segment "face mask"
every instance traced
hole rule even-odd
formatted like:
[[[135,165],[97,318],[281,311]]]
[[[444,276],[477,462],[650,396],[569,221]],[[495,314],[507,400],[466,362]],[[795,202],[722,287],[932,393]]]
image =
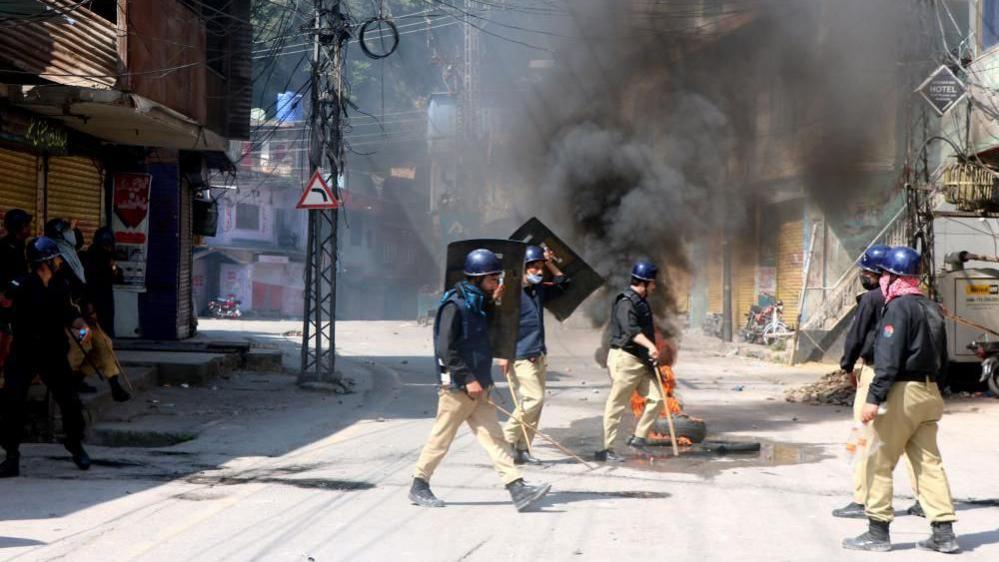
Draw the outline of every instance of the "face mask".
[[[66,242],[70,245],[75,247],[76,243],[76,239],[75,232],[68,230],[63,233],[63,237]]]
[[[541,283],[543,280],[543,275],[527,274],[527,280],[529,284],[535,285]]]

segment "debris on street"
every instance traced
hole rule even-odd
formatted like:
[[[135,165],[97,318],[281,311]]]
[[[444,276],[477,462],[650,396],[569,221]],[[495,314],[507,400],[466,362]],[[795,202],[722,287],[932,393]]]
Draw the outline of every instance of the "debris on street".
[[[855,386],[851,375],[838,370],[825,375],[816,382],[786,391],[785,396],[786,401],[793,402],[819,404],[829,404],[845,406],[852,406],[855,393]]]

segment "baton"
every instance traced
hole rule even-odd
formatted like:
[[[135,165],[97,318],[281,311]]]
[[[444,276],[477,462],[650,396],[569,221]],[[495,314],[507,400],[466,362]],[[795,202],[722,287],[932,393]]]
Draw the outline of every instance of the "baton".
[[[519,421],[524,425],[532,429],[535,433],[548,441],[565,453],[581,463],[591,470],[595,470],[596,468],[546,434],[537,429],[537,427],[527,422],[520,417],[513,414],[495,403],[491,398],[487,398],[487,401],[501,412]]]

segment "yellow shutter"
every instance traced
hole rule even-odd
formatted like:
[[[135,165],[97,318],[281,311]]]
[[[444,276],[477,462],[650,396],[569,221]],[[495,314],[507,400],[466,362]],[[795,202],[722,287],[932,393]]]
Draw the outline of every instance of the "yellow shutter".
[[[88,244],[92,241],[94,230],[103,225],[102,208],[103,183],[101,171],[92,159],[80,157],[50,157],[48,168],[47,195],[47,220],[58,217],[68,220],[78,219],[80,229],[83,233]]]
[[[16,208],[23,209],[34,217],[37,213],[37,187],[38,183],[37,164],[37,157],[31,154],[0,148],[0,216],[8,210]],[[35,225],[40,222],[36,219]]]
[[[747,313],[752,305],[756,304],[757,300],[756,282],[757,252],[755,240],[748,236],[735,243],[733,260],[734,264],[733,281],[733,326],[736,331],[745,325]]]
[[[802,219],[783,222],[779,230],[777,263],[777,298],[784,303],[784,320],[787,324],[792,326],[796,323],[802,286],[804,251],[804,225]]]

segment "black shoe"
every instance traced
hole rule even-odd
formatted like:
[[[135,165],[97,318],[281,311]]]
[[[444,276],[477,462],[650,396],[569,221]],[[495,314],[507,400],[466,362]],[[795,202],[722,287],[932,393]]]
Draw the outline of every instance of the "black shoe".
[[[123,402],[128,401],[131,397],[130,393],[123,388],[117,376],[107,379],[110,387],[113,400],[117,402]]]
[[[852,502],[841,508],[834,509],[831,514],[835,517],[846,518],[866,518],[865,505],[854,502]]]
[[[887,552],[891,550],[891,546],[889,534],[889,523],[870,519],[868,531],[854,538],[848,538],[843,540],[842,545],[844,549],[878,552]]]
[[[918,542],[918,547],[923,550],[929,550],[944,553],[956,553],[960,551],[951,522],[937,522],[931,524],[932,530],[932,534],[930,538],[924,541]]]
[[[926,514],[918,500],[914,504],[907,509],[906,513],[909,515],[925,518]]]
[[[437,508],[444,507],[445,503],[434,495],[429,486],[429,483],[420,478],[414,478],[408,497],[413,504],[425,507],[433,507]]]
[[[544,483],[537,485],[530,485],[525,483],[523,479],[519,479],[506,486],[510,493],[511,497],[518,512],[524,512],[531,508],[550,491],[550,484]]]
[[[84,380],[80,379],[77,385],[77,392],[80,394],[91,394],[97,392],[97,388],[89,384]]]
[[[625,458],[624,458],[619,455],[612,449],[606,449],[595,452],[595,458],[597,461],[606,462],[621,463],[625,462]]]
[[[643,453],[648,453],[649,442],[644,438],[637,437],[633,435],[627,439],[627,445]]]
[[[528,450],[515,450],[514,459],[514,464],[519,465],[527,464],[536,465],[541,465],[542,461],[532,456]]]
[[[20,454],[7,454],[5,460],[0,465],[0,478],[6,478],[17,477],[20,475],[19,466]]]
[[[77,444],[75,445],[66,445],[66,449],[71,453],[73,462],[80,470],[85,471],[91,467],[91,459],[87,453],[83,448],[82,445]]]

